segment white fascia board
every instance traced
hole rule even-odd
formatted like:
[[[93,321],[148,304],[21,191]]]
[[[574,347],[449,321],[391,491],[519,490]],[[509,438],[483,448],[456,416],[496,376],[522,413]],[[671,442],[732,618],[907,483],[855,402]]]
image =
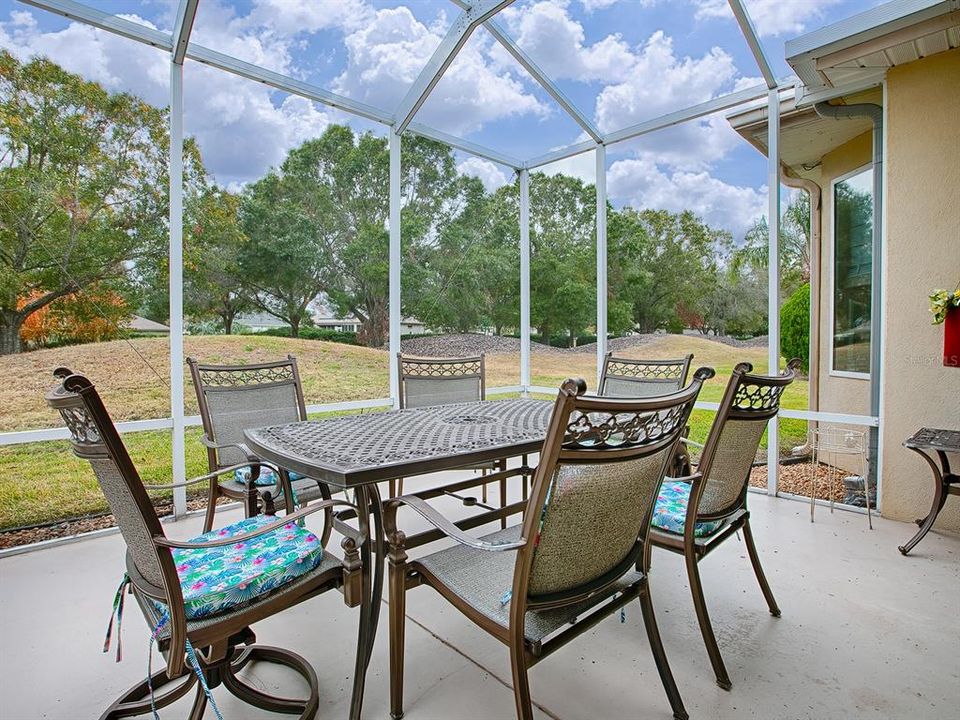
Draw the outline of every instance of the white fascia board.
[[[472,154],[512,168],[516,170],[522,168],[522,162],[518,159],[458,137],[446,133],[417,122],[411,122],[407,127],[408,131],[417,135],[437,141]]]
[[[876,7],[785,42],[785,57],[792,66],[798,58],[812,53],[826,54],[846,46],[851,46],[927,19],[959,9],[960,0],[896,0]]]
[[[473,32],[478,26],[515,1],[516,0],[478,0],[456,18],[441,42],[402,99],[394,115],[396,132],[401,133],[405,130]]]
[[[532,169],[588,152],[594,151],[598,144],[592,140],[588,140],[563,147],[530,159],[523,163],[523,167],[527,169]]]
[[[609,134],[603,138],[603,142],[607,145],[628,140],[654,131],[735,107],[742,104],[762,97],[766,97],[770,89],[765,85],[758,85],[712,99],[699,104],[657,117]],[[786,89],[791,86],[781,86],[781,91]]]
[[[77,22],[88,25],[146,44],[171,52],[173,42],[168,34],[90,7],[72,0],[20,0],[20,2],[60,15]]]
[[[196,15],[199,0],[180,0],[172,37],[172,61],[176,64],[183,64]]]
[[[185,57],[293,94],[304,97],[358,116],[388,125],[393,122],[390,114],[380,109],[331,92],[319,87],[266,69],[196,44],[190,43]]]
[[[770,91],[777,87],[777,81],[761,44],[753,23],[744,5],[742,0],[728,0],[731,9],[741,30],[743,36]]]
[[[881,85],[886,75],[887,68],[878,68],[872,72],[866,71],[855,83],[848,83],[837,87],[825,86],[813,88],[802,86],[799,89],[796,101],[797,108],[808,107],[816,103],[830,100],[864,91]]]

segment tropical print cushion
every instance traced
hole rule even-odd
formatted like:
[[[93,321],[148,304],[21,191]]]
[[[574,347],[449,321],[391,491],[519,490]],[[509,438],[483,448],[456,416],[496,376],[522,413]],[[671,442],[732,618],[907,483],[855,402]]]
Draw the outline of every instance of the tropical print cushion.
[[[292,522],[263,535],[242,542],[211,548],[173,550],[173,558],[181,585],[187,619],[196,619],[228,611],[277,588],[316,568],[322,559],[323,550],[317,537],[311,532]],[[187,542],[206,542],[251,532],[278,520],[274,516],[258,515],[202,535]]]
[[[278,477],[274,470],[265,466],[261,466],[259,475],[253,483],[257,486],[270,486],[275,485],[278,481]],[[250,466],[234,470],[234,477],[235,481],[242,484],[246,484],[251,475],[252,470]],[[292,471],[288,471],[290,481],[293,482],[304,478],[303,475]]]
[[[676,480],[664,479],[656,503],[652,520],[652,525],[662,530],[677,534],[683,534],[688,503],[692,486],[688,483]],[[711,535],[723,525],[722,521],[715,521],[697,522],[694,531],[695,537],[703,537]]]

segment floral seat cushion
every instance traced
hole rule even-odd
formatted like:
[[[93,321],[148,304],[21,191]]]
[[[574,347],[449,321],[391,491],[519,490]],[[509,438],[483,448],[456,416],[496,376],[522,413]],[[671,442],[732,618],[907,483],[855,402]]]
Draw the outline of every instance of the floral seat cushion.
[[[259,474],[257,478],[253,483],[257,486],[271,486],[277,484],[279,479],[274,470],[265,466],[261,466]],[[244,484],[248,481],[251,475],[252,470],[250,466],[234,470],[234,480],[239,483]],[[290,481],[293,482],[305,478],[302,474],[291,471],[288,471]]]
[[[652,520],[652,525],[657,528],[668,532],[683,535],[686,515],[692,484],[677,480],[665,479],[662,484],[656,503]],[[697,522],[694,531],[695,537],[704,537],[713,534],[722,526],[724,521]]]
[[[292,522],[265,534],[245,541],[213,548],[173,549],[173,559],[181,585],[187,619],[194,619],[215,615],[235,608],[292,581],[316,568],[322,560],[323,550],[319,539],[310,531]],[[197,537],[187,542],[205,542],[252,532],[277,520],[274,516],[258,515]]]

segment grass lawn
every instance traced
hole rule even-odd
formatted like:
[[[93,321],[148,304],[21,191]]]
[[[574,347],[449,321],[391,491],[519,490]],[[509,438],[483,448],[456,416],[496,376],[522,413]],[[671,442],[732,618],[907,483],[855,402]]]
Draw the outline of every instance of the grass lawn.
[[[0,358],[0,372],[6,381],[0,389],[0,431],[56,427],[60,419],[46,407],[42,396],[53,385],[52,370],[61,364],[88,375],[96,383],[110,412],[117,421],[164,417],[169,414],[169,390],[150,366],[166,379],[170,370],[166,338],[144,338],[126,342],[118,341],[37,351]],[[186,353],[216,363],[252,363],[294,354],[298,358],[308,404],[388,396],[388,354],[382,351],[326,342],[280,338],[207,336],[185,338]],[[106,504],[87,462],[74,458],[66,441],[0,447],[0,529],[50,521],[106,510]],[[719,374],[705,386],[700,399],[717,402],[733,366],[739,361],[751,361],[758,372],[766,371],[765,348],[735,348],[703,338],[684,336],[665,336],[646,345],[622,352],[624,356],[670,358],[694,352],[694,367],[709,365]],[[133,459],[146,483],[170,482],[171,436],[166,430],[126,434],[124,438]],[[595,356],[590,353],[545,353],[532,356],[532,383],[550,388],[570,376],[584,376],[592,388],[596,377]],[[518,384],[519,355],[500,354],[487,357],[488,387]],[[187,472],[190,477],[206,472],[206,455],[199,441],[200,429],[187,429]],[[780,444],[785,448],[801,443],[807,427],[804,421],[782,420]],[[808,383],[799,380],[789,388],[784,400],[784,407],[806,408]],[[691,438],[703,442],[714,414],[707,411],[695,411],[691,421]],[[188,415],[197,413],[193,389],[187,376],[185,391]]]

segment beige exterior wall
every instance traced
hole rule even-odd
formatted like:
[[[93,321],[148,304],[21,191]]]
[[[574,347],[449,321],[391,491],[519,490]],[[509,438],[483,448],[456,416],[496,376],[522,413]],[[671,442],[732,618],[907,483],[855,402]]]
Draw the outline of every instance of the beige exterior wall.
[[[942,367],[943,328],[931,325],[926,295],[934,288],[954,288],[960,279],[960,50],[952,50],[890,70],[887,85],[886,244],[884,267],[886,282],[882,404],[882,504],[884,516],[906,521],[925,516],[934,494],[930,470],[918,455],[901,447],[901,442],[922,426],[960,429],[960,369]],[[960,532],[960,497],[949,497],[936,527]],[[960,457],[954,457],[956,471]]]
[[[820,354],[818,367],[819,377],[819,410],[825,412],[870,415],[870,380],[837,376],[830,373],[833,323],[831,298],[833,290],[833,202],[832,181],[872,162],[872,132],[866,132],[823,156],[817,181],[822,191],[820,275],[822,280],[819,330]]]

